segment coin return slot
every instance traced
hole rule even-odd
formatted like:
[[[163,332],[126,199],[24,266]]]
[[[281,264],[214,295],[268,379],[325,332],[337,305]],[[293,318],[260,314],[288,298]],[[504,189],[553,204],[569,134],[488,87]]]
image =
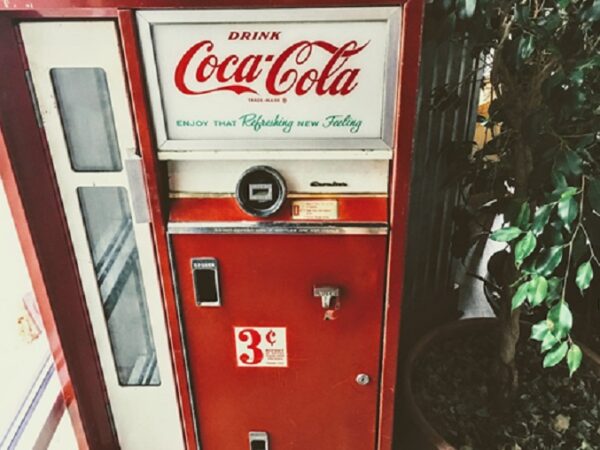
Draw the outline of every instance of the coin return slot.
[[[196,303],[199,306],[221,306],[218,272],[218,265],[216,259],[212,258],[197,258],[192,261],[193,278]]]
[[[269,446],[268,435],[266,432],[250,432],[249,435],[250,450],[269,450]]]
[[[271,184],[249,184],[249,200],[253,201],[264,202],[271,201],[273,198],[273,188]]]

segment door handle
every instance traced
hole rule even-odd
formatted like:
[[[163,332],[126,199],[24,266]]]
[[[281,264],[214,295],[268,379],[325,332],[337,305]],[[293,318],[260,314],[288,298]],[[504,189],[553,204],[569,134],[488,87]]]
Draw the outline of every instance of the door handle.
[[[148,223],[150,220],[150,216],[144,181],[142,162],[141,157],[136,155],[124,160],[125,170],[128,181],[130,197],[136,223]]]
[[[338,301],[340,294],[340,288],[333,286],[313,286],[313,297],[320,297],[322,306],[323,309],[328,310],[339,309],[339,305]]]

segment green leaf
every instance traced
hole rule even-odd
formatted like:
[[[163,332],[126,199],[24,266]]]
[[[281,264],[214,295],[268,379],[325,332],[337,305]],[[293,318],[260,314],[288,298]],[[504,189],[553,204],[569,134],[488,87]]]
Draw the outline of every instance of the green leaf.
[[[524,259],[528,257],[534,250],[537,244],[537,240],[533,232],[529,231],[525,235],[515,246],[515,263],[518,268],[521,265]]]
[[[558,4],[561,9],[564,9],[568,7],[571,2],[571,0],[558,0]]]
[[[537,236],[542,232],[548,221],[552,212],[554,205],[550,204],[546,204],[538,208],[534,215],[532,230]]]
[[[547,303],[559,299],[561,294],[562,279],[557,277],[553,277],[548,280],[548,294],[546,298]]]
[[[573,197],[570,197],[559,201],[558,208],[558,214],[561,219],[565,225],[566,229],[574,221],[577,216],[578,212],[578,205],[576,201]]]
[[[544,300],[548,292],[548,282],[545,277],[539,276],[531,280],[529,287],[527,296],[531,305],[535,307],[540,305]]]
[[[538,20],[538,24],[542,27],[548,32],[552,32],[558,28],[562,23],[562,19],[558,13],[553,13],[555,14],[550,14],[546,17],[542,17]]]
[[[477,0],[458,0],[458,10],[459,18],[463,19],[467,19],[471,18],[474,14],[477,4]]]
[[[547,16],[538,18],[538,25],[543,28],[550,33],[557,29],[562,24],[562,20],[559,15],[557,11],[555,11],[554,14],[548,14]]]
[[[584,290],[588,289],[590,285],[594,275],[592,265],[590,261],[587,261],[580,265],[577,271],[576,279],[576,283],[580,290],[582,294]]]
[[[567,199],[574,196],[578,192],[578,188],[576,187],[568,187],[561,193],[560,198],[562,200]]]
[[[552,332],[560,340],[564,339],[569,333],[572,327],[573,321],[573,316],[567,304],[563,301],[551,308],[546,318],[553,324]]]
[[[561,172],[557,170],[553,170],[552,175],[552,182],[554,187],[558,189],[565,188],[568,186],[567,181],[565,175]]]
[[[521,306],[527,297],[529,286],[529,282],[523,282],[516,291],[512,298],[511,310],[515,310]]]
[[[559,171],[560,171],[566,175],[573,175],[577,176],[581,175],[582,171],[582,160],[580,156],[575,152],[571,150],[565,150],[559,154],[556,160],[556,164]]]
[[[559,342],[554,335],[550,332],[548,332],[544,337],[541,344],[541,352],[543,353],[549,350],[559,343]]]
[[[600,178],[590,179],[587,188],[587,198],[589,203],[592,208],[596,213],[600,213]]]
[[[571,377],[580,366],[582,361],[583,354],[581,349],[578,345],[573,343],[570,348],[567,354],[567,362],[569,369],[569,376]]]
[[[534,40],[534,36],[530,34],[522,36],[519,42],[518,47],[518,57],[520,61],[524,61],[531,56],[535,49]]]
[[[536,260],[536,267],[535,269],[538,274],[546,277],[550,275],[556,268],[560,263],[562,259],[563,250],[562,246],[554,246],[547,249],[545,249]]]
[[[585,67],[589,68],[600,67],[600,54],[596,54],[595,56],[589,59],[583,63],[581,67]],[[591,133],[592,135],[595,133]]]
[[[582,21],[586,21],[593,22],[600,20],[600,0],[594,0],[594,3],[588,8],[582,12],[581,17]]]
[[[543,320],[532,326],[531,333],[531,339],[538,341],[543,341],[545,337],[549,332],[548,322],[547,320]]]
[[[505,227],[495,231],[490,235],[491,239],[500,242],[510,242],[519,236],[524,232],[520,228],[516,227]]]
[[[566,160],[570,171],[573,175],[577,176],[581,175],[582,171],[582,160],[580,156],[575,152],[571,150],[566,150],[565,153]]]
[[[583,70],[580,69],[576,69],[570,74],[569,78],[571,82],[577,86],[581,86],[583,84],[584,78],[585,75]]]
[[[524,229],[529,222],[531,214],[531,209],[529,203],[526,201],[520,205],[519,212],[515,221],[514,225],[519,228]]]
[[[546,355],[543,361],[543,367],[547,368],[555,366],[566,356],[568,349],[568,342],[564,342],[552,350],[548,353]]]

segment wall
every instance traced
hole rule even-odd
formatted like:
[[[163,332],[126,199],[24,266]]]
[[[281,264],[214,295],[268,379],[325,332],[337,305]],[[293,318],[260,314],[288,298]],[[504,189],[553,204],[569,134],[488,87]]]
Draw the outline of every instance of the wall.
[[[454,273],[459,264],[451,255],[451,240],[455,227],[453,217],[456,207],[462,202],[456,185],[449,184],[451,152],[448,145],[452,140],[472,140],[479,92],[478,83],[467,82],[460,85],[459,97],[446,101],[450,106],[438,109],[432,108],[432,101],[435,88],[448,84],[449,90],[470,73],[479,74],[477,61],[467,43],[450,40],[445,22],[447,16],[435,12],[430,4],[427,9],[424,28],[416,129],[412,173],[403,313],[403,338],[401,344],[404,349],[410,348],[415,338],[435,324],[456,316],[456,299],[453,293]]]

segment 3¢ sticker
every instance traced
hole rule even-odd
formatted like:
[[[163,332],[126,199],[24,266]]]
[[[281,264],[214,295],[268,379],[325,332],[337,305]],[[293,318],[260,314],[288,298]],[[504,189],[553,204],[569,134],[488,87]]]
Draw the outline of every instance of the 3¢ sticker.
[[[234,327],[237,365],[240,367],[288,367],[287,352],[286,327]]]

